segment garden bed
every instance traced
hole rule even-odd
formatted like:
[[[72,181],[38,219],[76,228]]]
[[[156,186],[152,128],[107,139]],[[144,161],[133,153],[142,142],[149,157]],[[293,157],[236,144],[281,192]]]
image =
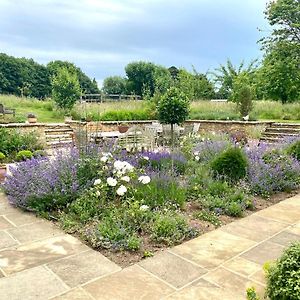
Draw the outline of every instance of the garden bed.
[[[149,152],[128,152],[112,144],[99,147],[95,145],[58,151],[52,158],[40,157],[29,159],[11,168],[11,176],[8,176],[3,187],[11,204],[29,210],[58,223],[67,232],[77,236],[90,246],[100,251],[111,260],[124,267],[164,249],[178,244],[276,203],[298,191],[300,180],[299,143],[297,139],[286,141],[283,145],[271,146],[263,145],[250,147],[238,145],[227,136],[201,137],[183,138],[176,149],[171,152],[167,149]]]

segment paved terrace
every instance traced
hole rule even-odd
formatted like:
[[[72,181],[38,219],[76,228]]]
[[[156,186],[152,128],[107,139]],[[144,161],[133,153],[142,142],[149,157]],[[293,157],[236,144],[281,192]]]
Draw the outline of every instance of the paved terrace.
[[[123,270],[98,252],[92,250],[75,238],[64,233],[48,222],[9,206],[4,195],[0,193],[0,299],[7,300],[51,299],[55,300],[138,299],[208,299],[237,300],[246,298],[245,289],[250,286],[255,286],[262,295],[264,288],[263,264],[280,256],[283,250],[291,241],[300,240],[300,195],[294,197],[231,224],[158,254],[151,258]]]

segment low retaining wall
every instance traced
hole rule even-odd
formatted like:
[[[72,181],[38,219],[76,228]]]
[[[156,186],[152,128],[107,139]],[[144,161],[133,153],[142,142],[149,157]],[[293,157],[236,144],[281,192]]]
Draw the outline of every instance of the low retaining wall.
[[[130,126],[134,125],[145,126],[158,121],[154,120],[147,121],[131,121],[125,122],[107,121],[91,122],[69,121],[65,123],[58,124],[38,123],[32,124],[24,123],[20,123],[0,124],[0,128],[5,128],[16,129],[25,132],[36,132],[40,136],[43,141],[45,141],[45,129],[50,127],[61,126],[61,127],[68,126],[72,128],[74,132],[79,130],[88,133],[100,131],[114,131],[118,130],[118,125],[126,123]],[[199,120],[187,120],[186,124],[196,123],[200,123],[199,133],[229,133],[235,131],[241,131],[245,132],[248,137],[260,136],[263,131],[274,122],[246,121],[221,121]]]

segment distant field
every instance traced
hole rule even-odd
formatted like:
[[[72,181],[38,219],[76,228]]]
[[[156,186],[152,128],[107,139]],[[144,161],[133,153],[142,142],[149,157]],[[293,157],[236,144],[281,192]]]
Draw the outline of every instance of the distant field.
[[[121,101],[123,102],[89,103],[77,104],[71,113],[74,119],[80,120],[82,118],[86,118],[94,120],[138,120],[155,119],[155,106],[149,102],[141,101]],[[55,105],[51,100],[41,101],[34,99],[29,99],[12,96],[0,95],[0,101],[4,106],[16,109],[16,121],[21,122],[25,121],[28,113],[34,113],[37,117],[39,122],[62,122],[64,118],[63,114],[55,109]],[[287,104],[283,105],[279,102],[271,101],[256,101],[254,108],[249,117],[253,120],[265,120],[288,121],[300,121],[300,103]],[[239,116],[234,103],[226,102],[195,101],[191,103],[191,108],[190,119],[220,120],[238,120]],[[11,119],[10,115],[5,117],[6,122]],[[4,118],[0,117],[0,123]]]

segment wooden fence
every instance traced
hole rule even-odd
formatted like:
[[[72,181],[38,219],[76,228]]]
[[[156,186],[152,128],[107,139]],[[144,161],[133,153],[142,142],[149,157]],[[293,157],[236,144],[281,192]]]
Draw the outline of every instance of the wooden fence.
[[[142,100],[141,96],[137,95],[130,95],[112,94],[85,94],[80,97],[80,101],[83,102],[98,102],[102,103],[103,102],[131,100],[138,101],[138,100]]]

